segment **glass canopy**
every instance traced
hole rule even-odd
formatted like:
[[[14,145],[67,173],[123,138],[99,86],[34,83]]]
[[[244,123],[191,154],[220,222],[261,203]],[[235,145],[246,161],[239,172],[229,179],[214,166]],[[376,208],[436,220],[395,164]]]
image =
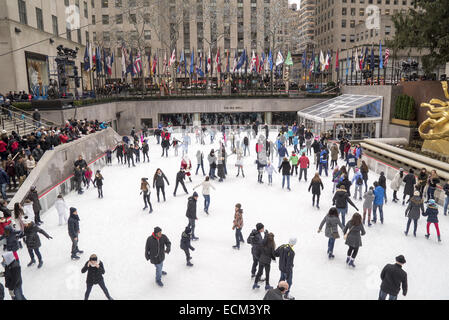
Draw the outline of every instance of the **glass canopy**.
[[[382,96],[356,95],[348,94],[344,94],[337,97],[320,103],[304,109],[298,112],[298,117],[320,123],[327,122],[360,122],[380,120],[382,119]]]

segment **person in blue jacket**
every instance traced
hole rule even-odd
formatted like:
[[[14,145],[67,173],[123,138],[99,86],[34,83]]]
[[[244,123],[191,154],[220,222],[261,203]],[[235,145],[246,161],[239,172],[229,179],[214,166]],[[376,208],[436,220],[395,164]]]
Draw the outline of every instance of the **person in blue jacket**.
[[[321,175],[323,168],[327,177],[328,175],[328,164],[329,154],[326,148],[323,147],[321,152],[320,155],[319,172],[320,177]]]
[[[298,154],[299,152],[298,146],[299,142],[298,136],[295,135],[293,138],[293,140],[294,152]]]
[[[441,242],[441,239],[439,227],[438,222],[439,224],[438,215],[438,209],[437,204],[436,204],[434,199],[430,199],[429,202],[428,206],[426,210],[423,214],[423,216],[427,216],[427,233],[425,236],[428,240],[430,236],[429,228],[432,223],[436,226],[435,227],[437,233],[438,241]]]
[[[4,168],[0,168],[0,180],[1,192],[3,200],[7,200],[6,190],[6,186],[9,184],[10,179],[8,175],[3,169]]]
[[[355,175],[355,170],[357,163],[357,159],[355,155],[351,152],[348,152],[347,161],[347,172],[349,177],[349,175],[351,168],[354,172]]]
[[[282,143],[278,149],[279,162],[278,167],[280,167],[282,163],[284,157],[288,157],[289,155],[287,150],[283,144]]]
[[[385,193],[383,188],[376,182],[374,182],[374,187],[375,187],[374,191],[374,195],[375,197],[373,203],[373,218],[372,222],[375,223],[377,222],[377,217],[376,212],[377,214],[377,209],[379,209],[381,223],[383,224],[383,211],[384,197]]]

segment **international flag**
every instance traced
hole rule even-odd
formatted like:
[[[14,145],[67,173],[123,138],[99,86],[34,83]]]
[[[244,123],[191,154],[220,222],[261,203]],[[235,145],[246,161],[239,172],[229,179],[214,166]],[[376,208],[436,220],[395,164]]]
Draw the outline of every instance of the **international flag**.
[[[284,59],[282,55],[281,51],[278,51],[278,53],[276,61],[276,67],[278,67],[278,66],[283,64],[284,63]]]
[[[97,49],[95,48],[92,55],[92,59],[91,70],[94,71],[96,70],[96,66],[97,62],[96,61],[97,53]]]
[[[390,50],[387,48],[386,47],[385,53],[384,66],[388,66],[387,65],[389,58],[390,54]]]
[[[302,56],[302,62],[301,60],[303,68],[306,69],[307,65],[307,54],[305,49],[304,52]]]
[[[329,51],[329,49],[326,55],[325,64],[325,70],[329,70],[329,69],[331,62],[331,53]]]
[[[230,54],[229,49],[226,53],[227,58],[225,59],[227,59],[226,68],[226,72],[229,73],[230,71]]]
[[[89,43],[89,71],[92,71],[94,65],[93,64],[93,60],[92,47],[91,43]]]
[[[263,73],[265,64],[266,56],[265,58],[265,54],[266,53],[262,52],[261,61],[260,59],[259,68],[259,73]]]
[[[114,55],[112,52],[112,55],[108,55],[107,60],[107,71],[108,75],[112,76],[112,67],[114,60]]]
[[[268,61],[270,69],[271,72],[273,69],[273,58],[271,49],[270,48],[269,54]]]
[[[138,52],[137,56],[134,63],[135,67],[135,73],[138,74],[142,71],[142,62],[140,52]]]
[[[212,75],[211,64],[211,53],[210,48],[209,46],[208,55],[206,61],[205,68],[205,72],[207,75],[210,70]]]
[[[336,59],[335,65],[335,69],[338,73],[339,67],[339,52],[337,48]]]
[[[89,43],[86,47],[84,57],[84,71],[86,71],[90,70],[90,65],[89,48],[90,44]]]
[[[250,66],[250,72],[256,71],[255,70],[256,66],[256,58],[254,50],[252,50],[252,56]]]
[[[383,69],[383,62],[382,49],[382,45],[380,40],[379,45],[379,69]]]
[[[240,56],[239,60],[236,66],[236,70],[240,70],[245,62],[246,58],[246,55],[245,48]]]
[[[202,77],[204,76],[204,72],[202,70],[202,54],[200,51],[199,56],[199,62],[196,69],[197,74]]]
[[[217,74],[220,73],[221,73],[221,62],[220,51],[218,47],[215,60],[216,66]]]
[[[361,70],[359,59],[357,48],[356,47],[355,56],[355,68],[356,72],[360,72]]]
[[[314,52],[312,52],[312,55],[310,60],[309,71],[309,75],[313,72],[314,72],[315,67],[314,64],[315,59],[314,56]]]
[[[134,61],[132,53],[132,50],[130,50],[129,55],[128,65],[126,71],[127,75],[129,72],[133,76],[135,75],[134,68]]]
[[[164,53],[163,68],[163,74],[166,74],[167,70],[167,61],[166,50]]]
[[[191,77],[194,73],[194,48],[191,53],[190,71],[190,72]]]
[[[122,77],[124,77],[127,73],[126,61],[126,57],[127,53],[126,54],[126,49],[122,46],[121,50],[122,50],[121,62],[122,66]]]
[[[181,54],[180,60],[178,65],[177,72],[178,73],[182,72],[181,71],[181,69],[185,61],[184,55],[184,51],[182,51]]]
[[[375,71],[374,70],[375,68],[374,53],[374,48],[372,44],[371,53],[370,66],[371,70]]]
[[[175,63],[176,59],[176,49],[174,49],[170,58],[169,62],[168,67],[170,67]]]
[[[97,74],[101,73],[102,71],[102,66],[101,49],[99,48],[97,48],[96,57],[96,70]]]
[[[238,57],[238,53],[236,48],[233,61],[233,68],[232,73],[235,73],[237,71]]]
[[[156,52],[153,59],[152,72],[154,74],[156,74],[157,69],[157,65],[158,61],[157,53]]]
[[[291,58],[291,53],[292,52],[288,51],[287,57],[285,61],[285,65],[289,66],[293,65],[292,56]]]

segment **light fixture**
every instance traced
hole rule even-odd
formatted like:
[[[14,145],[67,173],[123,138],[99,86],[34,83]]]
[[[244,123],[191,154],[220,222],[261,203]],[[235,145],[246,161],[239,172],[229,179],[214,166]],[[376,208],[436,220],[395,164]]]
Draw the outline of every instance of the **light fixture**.
[[[54,42],[54,41],[51,37],[49,40],[50,44],[53,44]]]
[[[15,26],[15,30],[13,30],[17,33],[20,33],[21,31],[21,29],[20,29],[16,27]]]

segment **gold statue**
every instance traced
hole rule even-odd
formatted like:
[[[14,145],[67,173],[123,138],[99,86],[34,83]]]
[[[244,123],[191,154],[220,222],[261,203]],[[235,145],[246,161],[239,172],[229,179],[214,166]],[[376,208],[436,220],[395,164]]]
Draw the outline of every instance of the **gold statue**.
[[[420,135],[425,141],[422,148],[440,153],[449,154],[449,101],[443,101],[439,99],[431,99],[429,103],[422,103],[420,107],[426,107],[430,109],[427,113],[429,117],[418,128]],[[448,83],[444,81],[441,82],[445,97],[449,100]]]

